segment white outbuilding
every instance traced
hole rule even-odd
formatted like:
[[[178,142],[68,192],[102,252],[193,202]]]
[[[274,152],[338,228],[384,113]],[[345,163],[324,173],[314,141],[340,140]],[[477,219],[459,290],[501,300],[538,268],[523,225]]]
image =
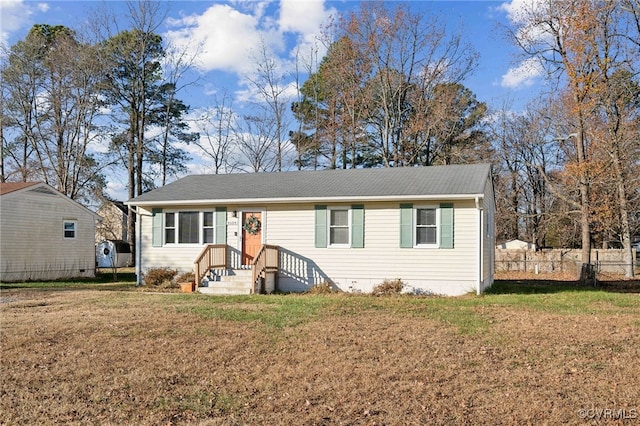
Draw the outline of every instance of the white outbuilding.
[[[0,280],[6,282],[44,280],[79,277],[95,277],[95,228],[100,216],[41,181],[0,183]]]

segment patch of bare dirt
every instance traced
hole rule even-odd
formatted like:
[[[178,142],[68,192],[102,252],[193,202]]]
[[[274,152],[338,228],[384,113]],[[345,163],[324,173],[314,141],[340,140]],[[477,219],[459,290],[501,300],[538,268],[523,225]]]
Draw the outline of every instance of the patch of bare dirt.
[[[550,280],[562,282],[565,281],[576,281],[577,278],[575,272],[563,272],[545,273],[535,274],[530,272],[516,271],[510,271],[506,272],[498,272],[494,275],[496,280],[537,280],[535,281],[544,280]]]

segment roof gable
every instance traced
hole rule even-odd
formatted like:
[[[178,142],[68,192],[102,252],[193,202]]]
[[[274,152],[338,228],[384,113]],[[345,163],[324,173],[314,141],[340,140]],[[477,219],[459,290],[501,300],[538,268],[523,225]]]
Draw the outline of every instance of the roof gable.
[[[313,200],[400,199],[412,197],[420,198],[435,197],[447,198],[451,197],[470,198],[483,195],[486,183],[490,176],[490,165],[486,164],[392,168],[333,170],[209,175],[191,175],[132,199],[128,203],[134,205],[150,205],[206,202],[299,202]]]
[[[118,211],[124,215],[128,215],[128,207],[125,203],[121,201],[109,200],[105,200],[102,204],[98,210],[99,213],[110,210],[116,212],[114,211]]]
[[[75,208],[80,209],[91,215],[96,219],[100,219],[100,216],[83,205],[63,194],[47,184],[42,182],[7,182],[3,183],[0,183],[0,195],[8,197],[7,201],[15,197],[19,197],[24,193],[36,193],[42,195],[55,197],[62,200]]]
[[[2,182],[0,185],[0,196],[26,188],[32,186],[37,185],[41,182]]]

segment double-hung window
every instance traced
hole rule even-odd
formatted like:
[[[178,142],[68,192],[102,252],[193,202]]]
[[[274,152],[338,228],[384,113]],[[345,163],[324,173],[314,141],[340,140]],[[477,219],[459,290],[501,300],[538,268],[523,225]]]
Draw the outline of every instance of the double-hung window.
[[[64,239],[74,239],[76,238],[77,226],[77,222],[74,220],[64,220],[63,223],[63,235]]]
[[[349,209],[345,208],[331,208],[329,211],[329,245],[332,246],[348,247],[350,244],[350,232]]]
[[[454,248],[454,212],[453,204],[449,203],[444,203],[437,205],[422,205],[404,204],[400,204],[400,247],[405,248],[431,248],[450,249]]]
[[[165,244],[171,244],[176,243],[176,221],[175,219],[176,213],[166,213],[165,215],[164,236],[164,240]]]
[[[315,205],[315,248],[335,247],[344,248],[364,248],[364,205],[338,206]]]
[[[418,247],[437,247],[439,242],[438,239],[438,210],[434,207],[428,207],[424,208],[416,208],[415,213],[416,220],[415,225],[415,245]]]
[[[203,233],[203,244],[210,244],[214,243],[214,231],[215,227],[214,220],[214,213],[211,211],[203,212],[203,225],[202,229]]]

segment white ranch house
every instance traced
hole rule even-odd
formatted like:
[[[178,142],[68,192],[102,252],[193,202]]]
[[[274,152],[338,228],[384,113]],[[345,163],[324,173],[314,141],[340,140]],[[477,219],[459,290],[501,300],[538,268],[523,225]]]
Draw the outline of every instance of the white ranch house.
[[[100,216],[44,183],[40,182],[0,183],[0,281],[11,281],[53,280],[63,278],[95,276],[95,250],[94,243],[96,224]]]
[[[318,284],[327,283],[345,292],[368,292],[386,279],[402,279],[407,291],[420,294],[460,295],[470,292],[480,293],[493,283],[494,229],[495,206],[490,166],[486,164],[425,167],[307,171],[269,173],[213,175],[191,175],[128,201],[137,213],[136,263],[139,284],[148,268],[163,267],[196,272],[199,291],[220,294],[280,291],[287,292],[305,291]]]

